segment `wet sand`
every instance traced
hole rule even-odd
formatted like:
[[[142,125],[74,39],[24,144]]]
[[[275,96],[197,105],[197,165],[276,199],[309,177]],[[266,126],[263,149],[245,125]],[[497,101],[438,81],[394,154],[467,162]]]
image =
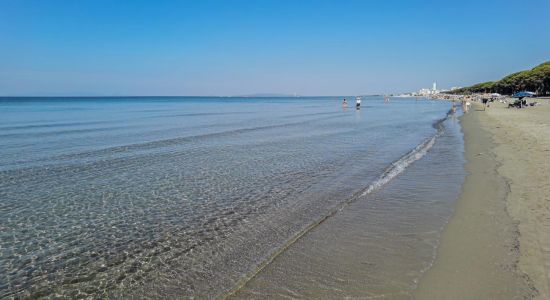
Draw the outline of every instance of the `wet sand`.
[[[436,260],[433,266],[421,280],[415,294],[416,299],[549,299],[550,247],[550,103],[545,100],[539,100],[543,105],[519,110],[506,108],[504,104],[496,103],[483,112],[476,105],[462,120],[465,142],[466,169],[468,174],[454,214],[444,231]]]

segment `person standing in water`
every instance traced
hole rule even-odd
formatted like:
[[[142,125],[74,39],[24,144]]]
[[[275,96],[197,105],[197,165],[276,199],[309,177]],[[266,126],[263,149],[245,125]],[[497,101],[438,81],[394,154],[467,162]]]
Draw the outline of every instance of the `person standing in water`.
[[[360,109],[361,102],[361,98],[359,97],[357,97],[356,100],[356,109]]]
[[[348,104],[345,98],[344,99],[342,103],[342,107],[345,108],[349,105]]]

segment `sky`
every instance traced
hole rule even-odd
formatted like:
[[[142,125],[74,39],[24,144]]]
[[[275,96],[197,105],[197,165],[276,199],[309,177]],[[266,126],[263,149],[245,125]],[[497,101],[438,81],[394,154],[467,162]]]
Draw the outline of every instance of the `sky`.
[[[309,95],[341,95],[382,94],[414,91],[436,82],[441,89],[498,79],[510,73],[531,68],[550,59],[550,0],[508,1],[414,1],[344,1],[227,0],[223,1],[114,1],[0,0],[0,96],[28,96],[177,95],[224,96],[266,93]]]

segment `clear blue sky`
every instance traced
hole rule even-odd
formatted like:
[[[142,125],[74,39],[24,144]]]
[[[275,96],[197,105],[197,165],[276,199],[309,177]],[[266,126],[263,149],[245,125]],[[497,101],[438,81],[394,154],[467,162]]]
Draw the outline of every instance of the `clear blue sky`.
[[[508,1],[273,1],[256,0],[198,1],[54,1],[0,0],[0,95],[235,95],[257,93],[280,93],[308,95],[340,95],[403,92],[431,86],[433,79],[443,88],[497,79],[509,73],[530,68],[550,58],[550,0]]]

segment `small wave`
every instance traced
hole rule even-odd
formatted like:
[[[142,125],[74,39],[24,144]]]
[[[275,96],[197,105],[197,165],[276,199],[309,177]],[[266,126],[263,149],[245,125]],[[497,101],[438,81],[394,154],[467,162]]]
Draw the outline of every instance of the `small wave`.
[[[424,157],[433,146],[438,137],[442,136],[444,129],[443,122],[448,118],[449,114],[445,117],[433,123],[433,127],[437,130],[436,134],[420,143],[412,150],[394,162],[373,182],[366,188],[348,199],[342,202],[323,216],[307,226],[286,242],[282,247],[278,249],[268,258],[251,274],[242,280],[232,289],[223,295],[224,299],[236,293],[278,256],[312,230],[331,217],[352,203],[365,196],[379,189],[403,172],[409,166],[416,161]]]
[[[177,145],[189,142],[195,142],[200,140],[225,136],[235,135],[264,130],[289,127],[297,126],[337,117],[339,116],[334,116],[330,117],[327,117],[297,122],[259,126],[235,129],[189,136],[179,137],[132,144],[117,146],[101,149],[62,155],[51,157],[46,158],[50,160],[54,159],[58,160],[98,156],[112,155],[117,153],[151,149]]]
[[[395,177],[404,171],[409,165],[418,160],[427,154],[428,150],[434,145],[436,139],[442,134],[440,130],[436,135],[426,140],[400,159],[392,163],[379,178],[375,181],[366,189],[362,192],[360,196],[364,196],[378,189],[389,182]]]
[[[362,197],[366,196],[384,186],[394,178],[406,170],[406,168],[416,161],[424,157],[433,146],[438,137],[442,136],[444,129],[443,122],[447,119],[448,115],[446,117],[434,122],[433,127],[438,131],[431,137],[426,139],[409,152],[389,165],[383,173],[365,189],[357,193],[349,199],[341,203],[340,207],[332,211],[319,221],[316,224],[318,225],[329,217],[333,216],[336,212],[341,210],[348,205]]]
[[[408,166],[425,156],[435,143],[436,139],[442,135],[444,130],[443,122],[448,118],[449,114],[447,114],[445,118],[435,121],[432,126],[438,131],[431,137],[426,139],[409,152],[397,160],[390,164],[388,168],[373,182],[365,189],[349,199],[347,201],[343,202],[339,209],[332,212],[327,217],[334,215],[338,211],[342,210],[347,205],[379,189],[404,171],[405,171]]]
[[[240,115],[253,114],[249,112],[241,112],[237,111],[235,112],[206,112],[190,113],[168,114],[161,114],[142,117],[142,118],[147,119],[152,118],[156,118],[185,117],[192,117],[207,116],[211,116],[232,115]]]
[[[6,126],[0,127],[1,130],[15,130],[45,128],[66,127],[76,126],[91,125],[102,124],[107,122],[103,121],[92,121],[90,122],[78,122],[56,123],[50,123],[30,124],[26,125]]]
[[[57,136],[75,134],[85,134],[99,132],[103,132],[107,131],[110,132],[121,129],[131,128],[131,126],[118,126],[116,127],[89,128],[83,129],[74,129],[54,131],[41,132],[25,133],[16,133],[0,134],[0,138],[12,138],[16,137],[35,138],[39,138],[51,136]]]

